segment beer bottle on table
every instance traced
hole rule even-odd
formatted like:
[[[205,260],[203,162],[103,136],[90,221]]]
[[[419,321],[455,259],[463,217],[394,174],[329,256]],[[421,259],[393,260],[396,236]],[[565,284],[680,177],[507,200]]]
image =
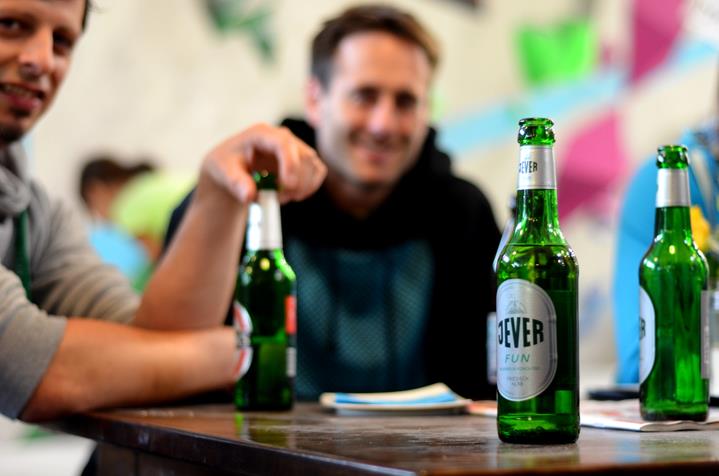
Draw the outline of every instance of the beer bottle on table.
[[[516,225],[497,262],[497,342],[498,434],[502,441],[516,443],[565,443],[577,441],[579,429],[578,346],[577,340],[578,266],[575,256],[559,228],[555,168],[552,145],[555,141],[551,120],[544,118],[527,118],[520,121],[518,139],[520,147],[516,202]]]
[[[669,145],[658,148],[657,165],[658,169],[655,222],[655,239],[642,259],[639,270],[640,296],[640,405],[642,417],[647,420],[706,419],[708,407],[709,349],[709,325],[708,321],[709,303],[707,262],[693,241],[690,223],[690,202],[687,149],[679,145]]]
[[[292,408],[294,397],[294,380],[296,369],[295,341],[296,337],[296,278],[283,253],[280,212],[275,176],[266,172],[253,174],[258,191],[256,202],[252,203],[249,210],[245,253],[239,268],[233,314],[235,327],[238,334],[238,346],[245,354],[240,361],[240,377],[236,384],[234,397],[236,408],[242,410],[283,410]]]

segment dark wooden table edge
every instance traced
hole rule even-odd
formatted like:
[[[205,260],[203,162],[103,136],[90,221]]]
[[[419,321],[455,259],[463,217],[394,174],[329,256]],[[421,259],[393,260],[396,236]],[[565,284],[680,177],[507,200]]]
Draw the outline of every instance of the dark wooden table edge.
[[[421,474],[411,470],[396,468],[354,460],[344,457],[335,457],[300,449],[286,449],[244,440],[236,440],[213,436],[201,436],[184,430],[167,428],[163,426],[136,422],[132,423],[108,418],[103,415],[91,413],[87,415],[76,415],[63,420],[48,423],[43,426],[56,431],[66,433],[133,450],[200,465],[232,473],[231,468],[239,468],[235,474],[268,474],[282,467],[283,474],[314,475],[372,475],[409,476]],[[226,455],[231,455],[230,462]],[[202,454],[203,458],[195,457]]]
[[[43,425],[50,429],[94,440],[98,442],[198,465],[221,471],[225,474],[259,475],[264,474],[311,475],[389,475],[393,476],[430,475],[513,475],[579,474],[586,475],[625,474],[680,475],[690,472],[694,475],[716,475],[719,471],[719,459],[703,461],[632,462],[622,465],[610,463],[588,466],[554,466],[547,468],[489,468],[482,470],[412,470],[369,463],[338,456],[332,456],[301,449],[287,449],[240,439],[229,439],[216,436],[200,436],[189,431],[134,421],[130,422],[112,418],[110,413],[97,412],[72,417]],[[548,444],[547,451],[552,451]]]

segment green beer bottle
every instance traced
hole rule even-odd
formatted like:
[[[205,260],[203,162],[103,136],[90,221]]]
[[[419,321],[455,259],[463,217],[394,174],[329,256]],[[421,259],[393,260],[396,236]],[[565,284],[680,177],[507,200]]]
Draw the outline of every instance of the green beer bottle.
[[[250,206],[247,231],[246,250],[239,269],[236,290],[236,299],[233,307],[235,327],[238,333],[238,346],[247,356],[240,359],[240,376],[235,387],[235,406],[241,410],[283,410],[292,408],[294,397],[294,380],[296,369],[295,337],[296,333],[296,279],[293,271],[286,261],[283,253],[279,203],[275,176],[266,172],[253,174],[258,190],[257,201]]]
[[[708,275],[706,259],[693,242],[690,223],[690,203],[687,150],[684,146],[672,145],[658,148],[657,168],[658,166],[655,225],[655,238],[642,260],[639,269],[640,297],[640,405],[642,417],[648,420],[669,420],[680,419],[705,420],[708,408],[709,346],[709,324],[707,318],[709,310]]]
[[[555,141],[551,120],[543,118],[527,118],[520,121],[518,139],[520,150],[516,204],[516,225],[497,262],[497,345],[498,433],[501,441],[517,443],[564,443],[577,441],[579,431],[578,347],[577,340],[578,266],[574,253],[559,230],[555,168],[552,146]]]

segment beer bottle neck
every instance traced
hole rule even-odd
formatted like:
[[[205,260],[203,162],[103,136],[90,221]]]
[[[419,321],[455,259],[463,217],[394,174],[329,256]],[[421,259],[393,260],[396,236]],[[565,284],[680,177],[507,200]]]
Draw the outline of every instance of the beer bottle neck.
[[[690,201],[688,174],[687,169],[659,168],[657,175],[657,190],[656,201],[655,234],[662,232],[673,231],[691,233],[690,215],[689,211]]]
[[[655,220],[655,234],[670,232],[676,232],[686,234],[691,238],[691,232],[690,213],[688,207],[664,207],[656,209]]]
[[[516,204],[517,210],[517,221],[514,231],[512,241],[537,244],[548,243],[563,243],[564,239],[559,228],[555,166],[552,147],[547,145],[522,145],[520,149]]]
[[[248,221],[246,248],[248,251],[269,250],[282,249],[283,245],[282,240],[280,209],[277,192],[273,190],[260,189],[258,192],[257,200],[250,205]]]

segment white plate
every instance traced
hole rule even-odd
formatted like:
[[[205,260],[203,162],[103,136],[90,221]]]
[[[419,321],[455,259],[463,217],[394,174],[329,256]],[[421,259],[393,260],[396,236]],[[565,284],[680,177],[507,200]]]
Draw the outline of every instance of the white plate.
[[[404,391],[380,393],[353,393],[349,394],[323,393],[320,397],[320,403],[323,407],[335,410],[339,413],[348,415],[373,413],[378,414],[427,414],[452,413],[465,410],[471,401],[454,394],[446,385],[439,383],[425,387]],[[441,399],[446,401],[431,402],[432,399]],[[338,402],[338,395],[342,397]]]

